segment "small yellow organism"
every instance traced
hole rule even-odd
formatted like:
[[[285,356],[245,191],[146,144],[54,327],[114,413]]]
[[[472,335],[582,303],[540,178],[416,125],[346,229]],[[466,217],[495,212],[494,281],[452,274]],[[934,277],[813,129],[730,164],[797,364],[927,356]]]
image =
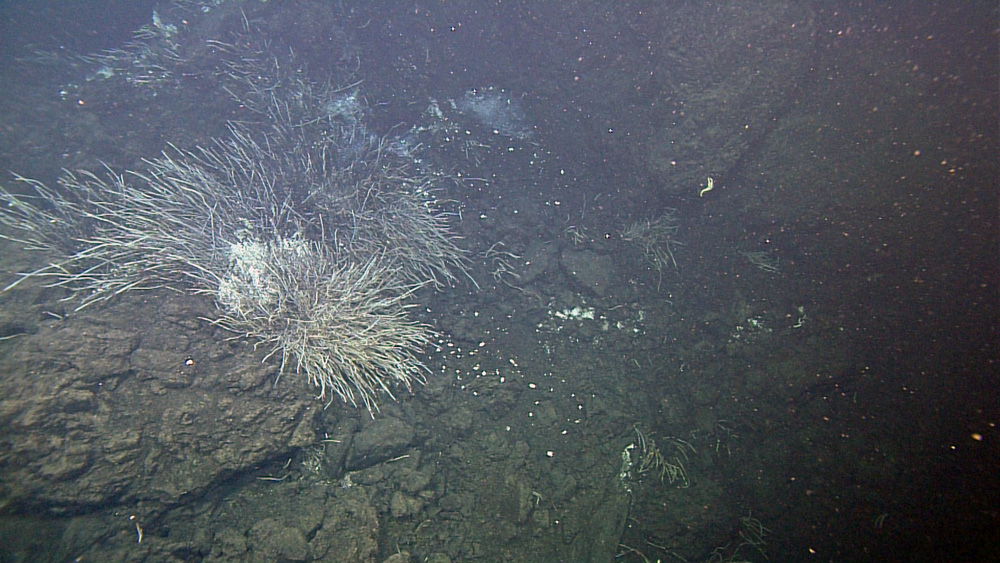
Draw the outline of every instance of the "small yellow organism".
[[[699,197],[701,197],[706,193],[710,191],[714,188],[714,179],[711,177],[707,177],[707,186],[699,191]]]

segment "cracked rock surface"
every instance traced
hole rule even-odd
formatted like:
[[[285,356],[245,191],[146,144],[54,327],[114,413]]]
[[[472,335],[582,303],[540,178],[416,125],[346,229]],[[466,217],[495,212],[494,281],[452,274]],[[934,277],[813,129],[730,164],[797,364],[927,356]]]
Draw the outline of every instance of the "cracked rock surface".
[[[226,475],[238,473],[312,439],[311,420],[320,407],[290,381],[274,386],[275,366],[261,362],[251,343],[224,340],[207,322],[197,319],[211,316],[210,304],[201,299],[168,294],[147,293],[125,296],[107,307],[98,307],[60,319],[43,313],[32,323],[21,321],[31,332],[4,342],[0,365],[5,373],[25,375],[0,378],[0,392],[5,397],[0,414],[0,468],[4,475],[4,495],[10,504],[59,512],[80,512],[111,502],[167,507],[200,493]]]

